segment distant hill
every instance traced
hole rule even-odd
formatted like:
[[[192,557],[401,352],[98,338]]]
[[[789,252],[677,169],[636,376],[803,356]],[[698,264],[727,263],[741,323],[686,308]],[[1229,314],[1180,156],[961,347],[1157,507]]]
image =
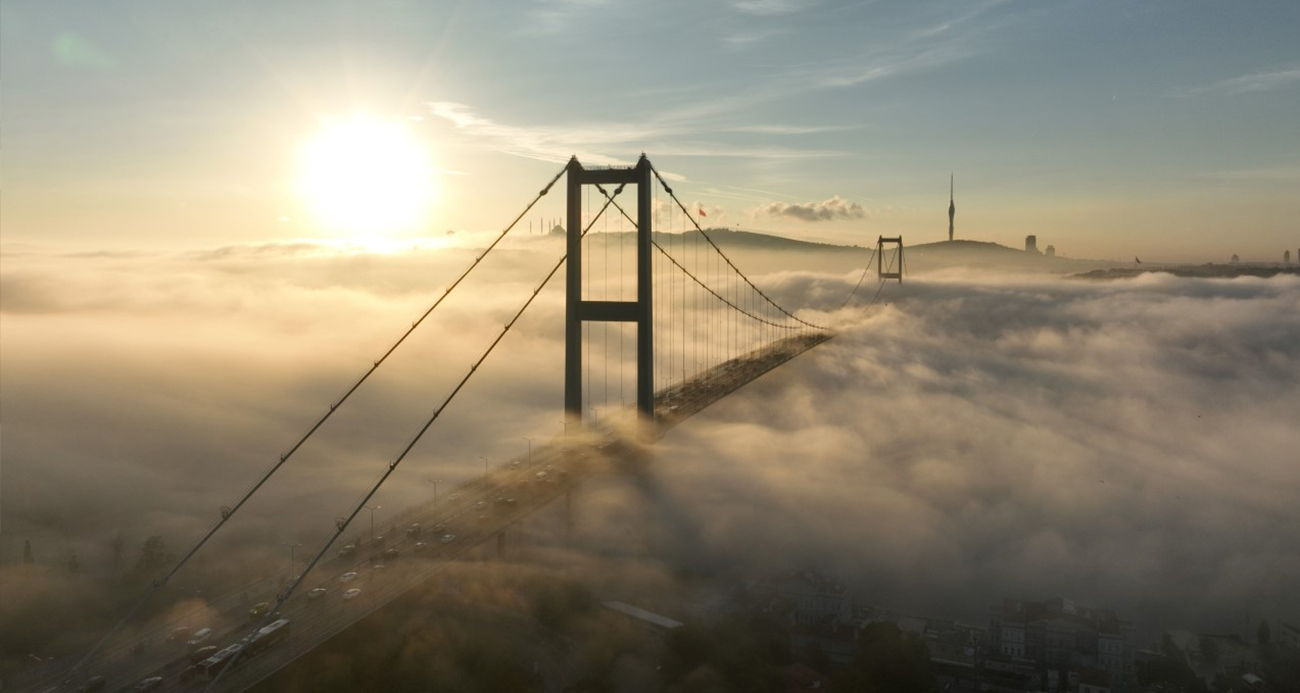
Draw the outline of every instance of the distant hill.
[[[873,247],[812,242],[759,232],[718,228],[708,228],[705,233],[744,269],[758,273],[790,271],[848,272],[862,269],[869,260],[874,266]],[[1111,261],[1049,257],[990,242],[963,240],[905,245],[904,254],[907,273],[914,274],[965,268],[969,269],[1061,274],[1111,268],[1122,264]],[[678,234],[656,232],[653,239],[666,249],[701,242],[698,230]],[[628,242],[633,232],[618,234],[599,234],[592,237],[593,242]],[[557,226],[552,235],[563,235],[563,229]]]
[[[1121,267],[1095,270],[1075,275],[1076,278],[1101,280],[1132,278],[1145,273],[1162,272],[1181,277],[1216,278],[1233,278],[1243,276],[1267,278],[1281,274],[1300,275],[1300,268],[1280,265],[1229,265],[1208,263],[1203,265],[1136,267]]]
[[[709,237],[720,245],[770,250],[792,250],[806,252],[824,252],[861,251],[861,246],[853,245],[849,246],[798,240],[776,235],[758,232],[720,228],[710,228],[705,230]],[[698,231],[689,231],[685,235],[690,243],[690,237],[699,235]]]
[[[990,242],[967,240],[955,240],[922,244],[905,247],[904,256],[909,270],[918,272],[962,268],[1043,273],[1071,273],[1114,267],[1122,263],[1105,260],[1078,259],[1059,256],[1052,257]]]

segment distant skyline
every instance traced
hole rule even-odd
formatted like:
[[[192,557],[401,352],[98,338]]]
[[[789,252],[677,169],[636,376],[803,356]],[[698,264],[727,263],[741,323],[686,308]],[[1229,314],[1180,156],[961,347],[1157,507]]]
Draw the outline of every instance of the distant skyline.
[[[571,153],[592,164],[630,163],[644,150],[686,199],[708,209],[708,222],[817,241],[868,244],[879,234],[902,235],[913,245],[947,238],[945,176],[958,178],[956,237],[1020,247],[1030,233],[1065,256],[1154,261],[1275,261],[1300,246],[1300,74],[1300,5],[1293,2],[1063,2],[840,3],[791,0],[643,3],[590,0],[434,4],[409,2],[59,3],[1,0],[0,40],[4,166],[0,178],[3,242],[83,249],[191,247],[329,237],[339,232],[316,223],[298,192],[300,152],[327,121],[361,113],[401,125],[428,153],[430,203],[427,218],[403,237],[500,228]]]

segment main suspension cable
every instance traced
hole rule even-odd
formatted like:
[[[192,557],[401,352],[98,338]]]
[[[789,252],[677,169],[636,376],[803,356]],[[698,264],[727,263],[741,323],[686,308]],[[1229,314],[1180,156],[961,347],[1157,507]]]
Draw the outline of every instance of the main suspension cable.
[[[782,329],[799,329],[798,326],[776,323],[754,314],[742,308],[735,303],[720,294],[687,269],[656,241],[652,239],[651,243],[658,251],[698,285],[728,306],[754,320]],[[612,198],[608,198],[610,203],[632,224],[633,228],[637,228],[636,223],[620,205]]]
[[[829,330],[829,328],[806,321],[794,315],[776,303],[752,282],[731,260],[721,249],[690,214],[657,170],[651,165],[651,171],[671,198],[683,211],[696,229],[738,275],[766,301],[788,317],[807,326],[817,329]]]
[[[468,371],[416,431],[346,518],[340,518],[336,523],[336,529],[296,579],[277,595],[275,605],[267,609],[267,615],[245,640],[250,638],[277,617],[281,606],[287,601],[313,568],[318,564],[341,535],[434,423],[500,343],[553,277],[567,259],[567,252],[556,263],[519,309],[472,365]],[[245,648],[240,648],[204,689],[205,693],[211,690],[235,664]],[[590,229],[612,202],[612,197],[583,230],[581,235],[585,237]],[[624,189],[621,184],[614,195],[618,195]]]
[[[342,395],[330,404],[326,412],[275,461],[233,505],[221,507],[221,517],[194,546],[179,559],[164,576],[153,581],[150,590],[140,598],[120,621],[97,642],[64,676],[74,673],[87,663],[144,605],[166,586],[169,581],[293,455],[333,414],[389,357],[481,262],[555,184],[567,169],[562,168],[537,194],[533,199],[472,263],[453,281],[435,301]]]
[[[872,248],[862,274],[854,288],[846,298],[840,307],[841,309],[848,305],[849,302],[853,297],[861,286],[869,271],[870,264],[875,255],[877,248]]]

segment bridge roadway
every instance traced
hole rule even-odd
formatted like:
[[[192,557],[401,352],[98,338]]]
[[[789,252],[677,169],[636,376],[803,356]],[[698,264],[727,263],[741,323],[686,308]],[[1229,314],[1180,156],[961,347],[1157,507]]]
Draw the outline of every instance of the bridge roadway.
[[[288,638],[263,652],[242,659],[220,679],[219,691],[241,691],[251,687],[346,628],[432,577],[447,563],[508,530],[611,464],[637,458],[638,445],[615,438],[611,431],[600,431],[594,444],[567,444],[562,440],[537,448],[529,459],[517,459],[455,488],[436,509],[431,505],[414,506],[394,519],[398,537],[386,537],[382,544],[367,541],[322,562],[280,611],[291,622]],[[249,607],[263,601],[272,602],[281,585],[274,579],[261,579],[209,603],[209,611],[219,614],[214,624],[189,622],[183,616],[107,647],[75,677],[49,677],[19,689],[33,692],[76,691],[91,677],[104,676],[108,681],[104,691],[130,691],[145,678],[162,677],[157,691],[201,691],[209,681],[201,670],[189,681],[181,681],[196,647],[167,639],[174,629],[185,626],[214,629],[205,644],[221,649],[247,636],[257,621],[248,618]],[[830,338],[826,333],[792,337],[711,368],[694,379],[656,392],[657,429],[660,434],[767,372]],[[423,529],[418,535],[405,531],[417,521]],[[307,596],[314,588],[324,588],[325,595],[314,598]],[[346,589],[361,590],[353,599],[343,599]],[[356,573],[356,577],[342,582],[346,573]],[[383,556],[392,548],[398,556]]]

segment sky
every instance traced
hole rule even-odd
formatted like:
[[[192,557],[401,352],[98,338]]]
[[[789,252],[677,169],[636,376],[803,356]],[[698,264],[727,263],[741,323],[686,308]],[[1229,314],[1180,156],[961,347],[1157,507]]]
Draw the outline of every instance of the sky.
[[[421,175],[400,180],[425,192],[419,222],[379,232],[398,240],[500,228],[572,153],[588,164],[630,164],[644,151],[690,201],[711,210],[709,222],[821,241],[870,245],[877,235],[903,235],[910,244],[946,239],[948,176],[956,175],[957,237],[1021,246],[1027,233],[1069,257],[1184,262],[1280,259],[1285,248],[1299,252],[1300,113],[1300,8],[1294,2],[849,2],[782,0],[641,3],[588,0],[473,2],[3,2],[0,42],[4,160],[0,204],[4,244],[84,250],[217,247],[235,243],[347,237],[319,214],[322,201],[302,194],[303,152],[333,122],[363,115],[400,128],[424,159]]]

